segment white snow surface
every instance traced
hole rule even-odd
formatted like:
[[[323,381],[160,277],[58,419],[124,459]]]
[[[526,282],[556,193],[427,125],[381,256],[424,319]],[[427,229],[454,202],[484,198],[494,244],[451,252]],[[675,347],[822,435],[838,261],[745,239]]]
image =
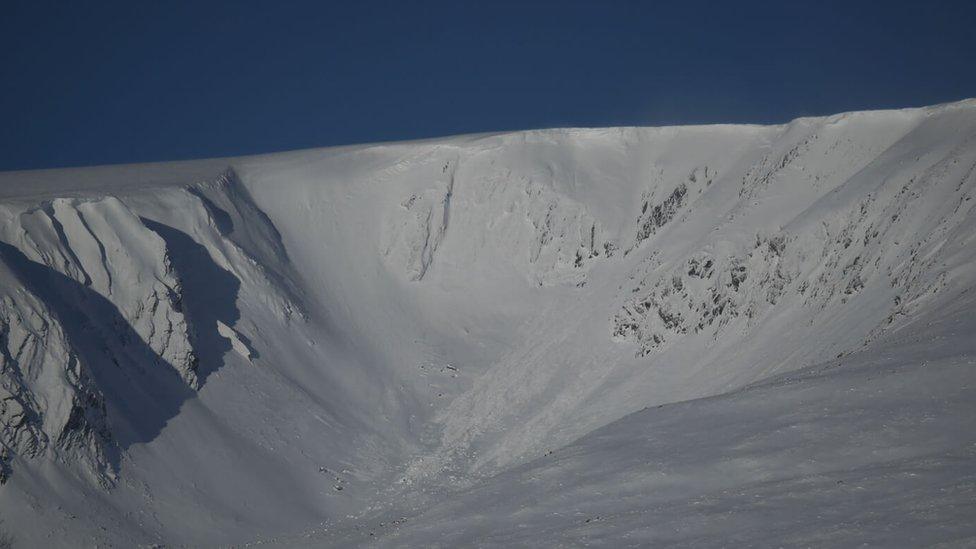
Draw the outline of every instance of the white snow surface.
[[[0,518],[18,546],[529,546],[973,546],[976,537],[976,99],[926,108],[802,118],[785,125],[542,130],[311,150],[252,157],[0,174]]]

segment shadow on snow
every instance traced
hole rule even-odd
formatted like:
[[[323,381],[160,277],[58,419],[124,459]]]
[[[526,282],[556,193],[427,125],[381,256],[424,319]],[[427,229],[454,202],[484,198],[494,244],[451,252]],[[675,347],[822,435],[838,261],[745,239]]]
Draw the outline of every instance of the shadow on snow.
[[[170,419],[175,417],[183,403],[196,394],[180,377],[176,369],[145,343],[113,303],[89,287],[43,264],[31,260],[13,246],[0,241],[0,256],[35,296],[43,302],[59,320],[69,344],[91,375],[106,403],[113,437],[122,451],[134,444],[150,442],[157,437]],[[217,333],[217,320],[233,327],[240,315],[236,303],[241,281],[213,261],[206,249],[181,231],[143,218],[144,223],[166,242],[171,262],[182,282],[182,308],[191,330],[191,340],[198,359],[197,374],[200,388],[224,363],[224,354],[231,349],[231,343]],[[109,458],[116,470],[120,461],[120,453],[109,450]]]

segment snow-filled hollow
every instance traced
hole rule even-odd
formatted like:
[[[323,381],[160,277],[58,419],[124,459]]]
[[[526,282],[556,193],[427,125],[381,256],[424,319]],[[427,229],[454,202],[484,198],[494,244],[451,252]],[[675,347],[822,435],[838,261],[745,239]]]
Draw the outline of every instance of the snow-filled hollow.
[[[976,101],[917,109],[850,113],[771,126],[557,129],[332,148],[229,159],[0,174],[0,518],[24,546],[172,544],[177,545],[384,546],[917,545],[973,543],[975,529],[976,307]]]

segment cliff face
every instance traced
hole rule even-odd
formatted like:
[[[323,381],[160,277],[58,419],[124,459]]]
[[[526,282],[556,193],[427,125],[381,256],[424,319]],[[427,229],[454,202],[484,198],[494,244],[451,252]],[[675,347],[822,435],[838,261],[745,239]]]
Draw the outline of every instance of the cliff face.
[[[242,336],[224,323],[237,321],[232,294],[240,284],[239,279],[218,267],[202,247],[176,228],[142,217],[116,196],[83,196],[4,205],[2,212],[2,343],[2,414],[5,480],[11,473],[13,458],[57,457],[68,468],[76,462],[102,486],[111,487],[119,470],[121,454],[130,444],[150,441],[177,410],[180,403],[200,389],[210,371],[219,366],[213,355],[223,339],[237,350],[247,348]],[[217,244],[244,260],[249,254],[230,237],[230,217],[206,196],[247,207],[232,171],[210,182],[170,191],[166,207],[191,213]],[[280,310],[293,310],[283,295],[267,294]],[[248,275],[269,279],[254,259],[250,258]],[[249,231],[262,232],[261,218],[250,221]],[[203,372],[200,368],[200,352],[210,359]],[[270,243],[267,247],[275,254],[280,244]],[[202,299],[201,292],[210,292],[210,299]]]
[[[106,395],[102,387],[108,377],[132,378],[147,369],[170,368],[188,388],[197,388],[196,359],[190,340],[190,329],[182,312],[182,284],[170,265],[165,243],[116,198],[88,200],[58,199],[20,210],[8,209],[4,212],[5,315],[6,349],[3,371],[5,388],[10,388],[21,415],[6,425],[14,442],[27,436],[31,441],[29,455],[35,456],[49,449],[63,457],[80,455],[102,484],[113,478],[119,463],[106,459],[106,455],[119,453],[106,416]],[[28,446],[9,444],[17,455]]]
[[[0,482],[0,508],[24,519],[29,537],[68,515],[86,517],[56,535],[114,542],[237,543],[274,531],[297,530],[402,499],[454,492],[554,451],[644,408],[736,391],[758,381],[855,354],[882,353],[901,337],[969,298],[976,283],[976,103],[965,102],[925,109],[850,114],[793,121],[790,125],[550,130],[310,151],[197,163],[0,174]]]

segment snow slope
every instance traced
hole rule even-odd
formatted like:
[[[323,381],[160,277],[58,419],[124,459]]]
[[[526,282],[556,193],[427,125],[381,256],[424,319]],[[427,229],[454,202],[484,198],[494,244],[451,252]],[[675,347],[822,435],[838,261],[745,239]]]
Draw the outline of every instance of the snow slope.
[[[911,545],[973,541],[973,345],[976,274],[976,100],[919,109],[854,113],[796,120],[787,125],[542,130],[326,149],[231,159],[0,174],[0,516],[23,545],[172,544],[395,545],[853,544]]]

